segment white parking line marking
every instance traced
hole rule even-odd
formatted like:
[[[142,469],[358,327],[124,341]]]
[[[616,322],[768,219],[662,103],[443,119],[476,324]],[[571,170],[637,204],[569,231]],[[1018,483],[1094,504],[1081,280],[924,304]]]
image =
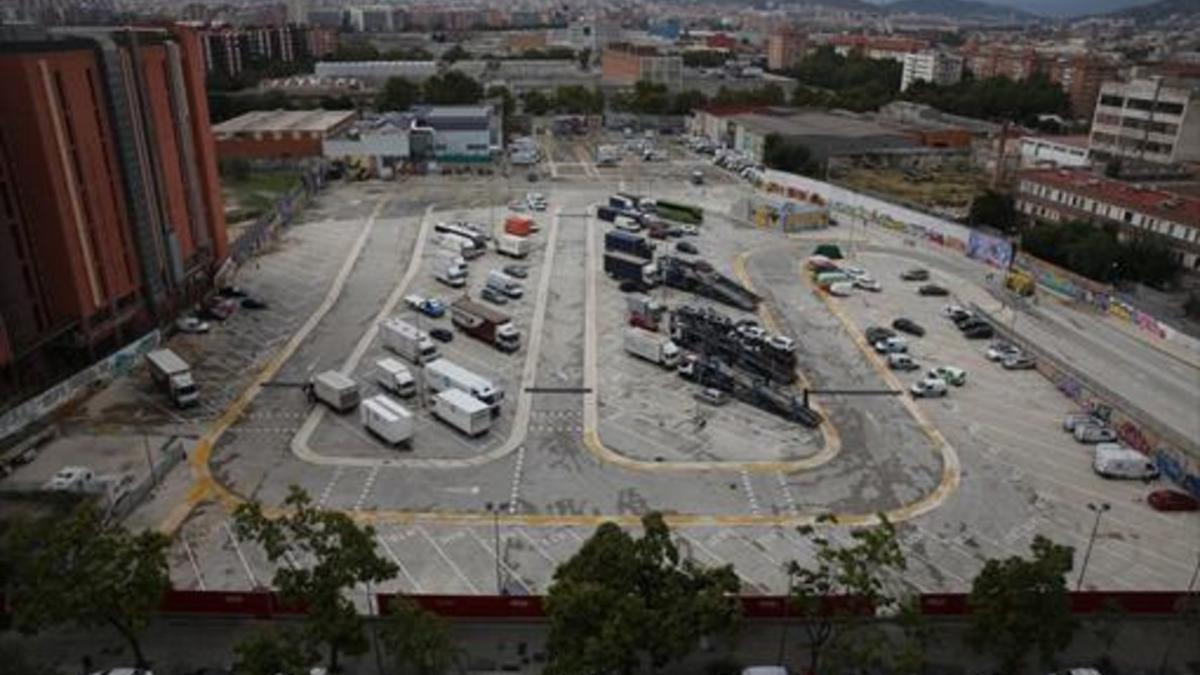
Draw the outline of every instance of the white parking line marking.
[[[392,549],[382,534],[377,531],[376,539],[384,550],[397,566],[402,574],[408,582],[413,593],[418,594],[422,592],[420,586],[397,555]]]
[[[744,469],[740,472],[745,495],[749,503],[752,514],[756,516],[760,515],[760,510],[757,498],[752,485],[749,473]]]
[[[518,450],[508,508],[510,515],[517,513],[520,487],[523,470],[523,462],[525,454],[525,447],[522,445]]]
[[[473,539],[483,547],[494,560],[498,560],[501,568],[513,579],[525,589],[526,593],[531,595],[535,592],[532,587],[520,577],[515,570],[510,567],[503,557],[497,557],[497,552],[490,546],[472,529],[466,529]],[[507,532],[504,535],[504,543],[507,543]]]
[[[259,583],[242,551],[237,537],[227,521],[222,521],[222,524],[234,548],[235,552],[243,567],[251,583],[251,588],[259,588]]]
[[[787,481],[786,475],[781,471],[777,471],[776,475],[780,490],[783,497],[788,514],[793,516],[797,516],[799,512]]]
[[[374,484],[378,474],[382,466],[377,464],[373,466],[367,477],[363,487],[354,506],[355,511],[361,510]]]
[[[464,582],[470,590],[472,594],[480,594],[479,590],[448,555],[423,526],[417,525],[415,530],[424,537],[460,580]]]
[[[709,558],[718,566],[729,564],[726,560],[717,555],[696,538],[679,532],[679,537],[690,543],[693,550],[697,550]],[[733,571],[738,578],[742,580],[744,584],[751,587],[758,586],[765,586],[764,584],[760,584],[733,567]]]
[[[318,501],[317,506],[322,508],[327,504],[329,499],[336,484],[339,480],[344,470],[342,465],[336,466],[331,478],[324,489]]]
[[[202,573],[199,567],[193,550],[185,534],[181,534],[180,539],[183,545],[187,557],[190,563],[195,575],[199,590],[203,591],[207,590],[205,581]]]
[[[557,567],[558,561],[547,553],[545,549],[532,538],[525,529],[517,526],[516,530],[519,536],[525,539],[538,554],[551,563],[552,566]]]

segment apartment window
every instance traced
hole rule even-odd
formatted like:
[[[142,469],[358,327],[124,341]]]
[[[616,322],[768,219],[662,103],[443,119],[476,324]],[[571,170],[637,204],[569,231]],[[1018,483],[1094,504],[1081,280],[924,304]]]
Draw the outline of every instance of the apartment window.
[[[1179,103],[1164,102],[1160,101],[1155,108],[1156,111],[1173,115],[1181,115],[1184,109],[1184,105]]]
[[[1123,221],[1128,224],[1132,222],[1133,213],[1127,210],[1123,213]]]
[[[1121,123],[1121,119],[1119,116],[1105,113],[1098,113],[1096,116],[1096,123],[1108,126],[1115,126]]]
[[[1107,94],[1100,97],[1100,104],[1105,106],[1122,107],[1124,103],[1124,99],[1120,96],[1116,95]]]
[[[1152,110],[1153,106],[1153,102],[1145,99],[1129,99],[1127,102],[1127,107],[1135,110],[1148,111]]]

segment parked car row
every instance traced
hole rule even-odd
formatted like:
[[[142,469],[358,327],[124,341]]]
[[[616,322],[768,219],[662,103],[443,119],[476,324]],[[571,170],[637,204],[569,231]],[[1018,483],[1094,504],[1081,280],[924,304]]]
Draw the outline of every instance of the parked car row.
[[[174,323],[177,332],[188,334],[204,334],[210,332],[214,321],[225,321],[239,309],[264,310],[269,308],[269,304],[263,299],[253,295],[239,286],[221,286],[216,294],[199,304],[193,314],[180,316]]]

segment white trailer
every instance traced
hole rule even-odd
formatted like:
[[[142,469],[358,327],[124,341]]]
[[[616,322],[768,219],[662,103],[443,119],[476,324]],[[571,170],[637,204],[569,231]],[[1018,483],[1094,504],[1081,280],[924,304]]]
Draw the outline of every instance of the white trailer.
[[[524,289],[521,283],[512,277],[500,270],[491,270],[488,274],[486,281],[486,286],[513,299],[518,299],[522,297]]]
[[[367,429],[391,445],[397,445],[408,440],[413,436],[414,429],[413,414],[403,406],[385,395],[376,395],[363,401],[360,407],[360,420]]]
[[[624,336],[624,347],[627,352],[668,369],[674,368],[678,364],[681,352],[677,345],[667,336],[659,334],[635,327],[626,328]]]
[[[509,234],[499,234],[496,238],[496,252],[516,258],[523,258],[527,256],[531,248],[531,243],[529,239],[522,237]]]
[[[415,394],[416,388],[415,379],[407,367],[397,359],[385,358],[376,361],[376,379],[380,386],[387,391],[402,398],[406,398]]]
[[[477,436],[487,432],[491,425],[492,417],[487,404],[458,389],[446,389],[433,398],[433,413],[436,417],[469,436]]]
[[[433,392],[443,392],[453,389],[468,394],[488,406],[494,416],[499,414],[500,405],[504,398],[504,391],[499,385],[444,358],[440,358],[427,365],[424,370],[425,382]]]
[[[420,330],[411,324],[401,319],[390,319],[383,322],[380,327],[380,333],[384,347],[417,365],[438,358],[438,348],[426,332]]]
[[[198,400],[198,392],[188,363],[171,350],[165,348],[152,351],[145,356],[152,376],[155,382],[167,392],[176,406],[181,408],[196,404]]]
[[[313,393],[317,399],[336,411],[341,413],[351,410],[359,404],[361,399],[358,382],[337,371],[331,370],[320,373],[312,379]]]
[[[481,255],[485,252],[484,248],[475,240],[466,236],[452,232],[436,232],[433,237],[435,245],[468,259],[472,259]]]

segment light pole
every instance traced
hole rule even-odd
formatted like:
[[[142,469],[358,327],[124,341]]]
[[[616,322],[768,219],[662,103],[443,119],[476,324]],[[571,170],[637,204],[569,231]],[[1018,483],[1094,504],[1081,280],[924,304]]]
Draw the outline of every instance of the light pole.
[[[501,577],[500,554],[499,520],[501,504],[497,503],[487,502],[485,506],[486,510],[493,515],[493,522],[495,565],[496,591],[497,596],[504,595],[503,590]]]
[[[1081,590],[1087,567],[1097,534],[1100,520],[1103,513],[1108,511],[1111,507],[1110,503],[1104,502],[1097,504],[1089,502],[1086,507],[1095,513],[1095,518],[1082,564],[1076,586],[1076,592]]]

